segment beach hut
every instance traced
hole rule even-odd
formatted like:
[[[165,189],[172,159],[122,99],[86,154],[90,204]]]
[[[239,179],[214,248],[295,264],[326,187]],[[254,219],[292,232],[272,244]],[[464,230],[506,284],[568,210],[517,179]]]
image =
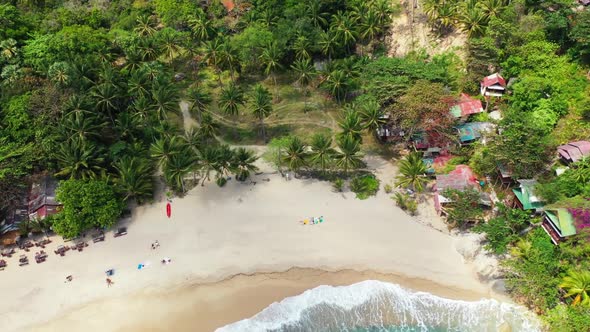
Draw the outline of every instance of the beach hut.
[[[560,158],[565,164],[574,163],[586,157],[590,156],[590,142],[586,141],[577,141],[558,146],[557,151]]]
[[[521,209],[525,211],[532,211],[536,213],[542,212],[544,204],[542,200],[537,196],[535,194],[535,187],[538,182],[532,179],[520,179],[516,181],[520,184],[517,188],[512,189],[514,196],[513,207]]]
[[[485,122],[471,122],[465,123],[457,126],[454,128],[458,131],[459,139],[461,144],[468,144],[473,142],[482,138],[483,133],[493,131],[494,127],[493,123]]]
[[[506,88],[506,81],[499,73],[495,73],[488,76],[483,79],[480,84],[480,91],[482,96],[489,97],[501,97],[505,94]]]
[[[456,118],[467,119],[470,115],[480,113],[484,111],[481,101],[473,98],[463,92],[460,97],[459,102],[451,107],[450,110],[451,115]]]
[[[28,205],[28,213],[30,219],[44,219],[46,216],[55,214],[61,210],[62,206],[56,199],[57,180],[49,176],[45,176],[39,182],[32,184]]]
[[[443,208],[445,204],[452,202],[451,200],[445,197],[442,193],[448,189],[453,189],[463,191],[470,189],[476,190],[480,192],[480,202],[482,205],[491,206],[492,202],[488,194],[484,192],[481,192],[481,187],[475,175],[469,166],[465,165],[457,165],[455,169],[448,174],[441,175],[437,175],[436,178],[434,201],[436,211],[440,214],[443,212]]]
[[[556,245],[567,237],[574,235],[577,233],[575,225],[574,218],[570,212],[565,208],[557,208],[553,209],[548,209],[544,211],[543,221],[542,226],[545,231],[550,237],[552,241]]]

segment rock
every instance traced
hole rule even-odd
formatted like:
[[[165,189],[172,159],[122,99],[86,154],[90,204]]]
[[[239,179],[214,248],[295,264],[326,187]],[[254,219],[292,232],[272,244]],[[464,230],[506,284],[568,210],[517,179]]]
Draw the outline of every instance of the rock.
[[[505,294],[507,290],[506,289],[505,280],[503,279],[497,279],[492,282],[491,287],[492,290],[497,293]]]

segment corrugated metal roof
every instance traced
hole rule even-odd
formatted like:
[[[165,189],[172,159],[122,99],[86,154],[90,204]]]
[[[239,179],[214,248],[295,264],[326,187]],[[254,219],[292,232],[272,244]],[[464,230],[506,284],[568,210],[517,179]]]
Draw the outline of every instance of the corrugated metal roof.
[[[499,85],[503,87],[506,87],[506,82],[504,78],[499,74],[498,73],[494,73],[494,74],[488,76],[483,79],[481,83],[483,87],[489,87],[495,85]]]

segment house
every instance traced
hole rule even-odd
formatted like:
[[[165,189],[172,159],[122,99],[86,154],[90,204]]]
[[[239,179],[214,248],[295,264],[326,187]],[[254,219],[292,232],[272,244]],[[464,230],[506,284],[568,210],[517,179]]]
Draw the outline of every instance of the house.
[[[537,181],[532,179],[522,179],[518,180],[519,186],[516,188],[512,189],[515,196],[514,198],[513,205],[515,208],[519,208],[526,211],[532,211],[536,213],[540,213],[543,209],[544,203],[540,198],[535,195],[535,186],[537,185]]]
[[[0,235],[11,232],[19,230],[19,224],[24,221],[28,220],[28,214],[27,205],[22,206],[11,210],[6,214],[5,219],[0,222]]]
[[[458,103],[454,105],[450,108],[450,112],[453,117],[458,118],[466,119],[469,115],[484,112],[484,110],[481,101],[470,97],[470,96],[462,92]]]
[[[460,143],[465,144],[471,143],[481,138],[482,138],[482,134],[486,131],[492,131],[494,128],[494,124],[487,122],[469,122],[457,126],[454,128],[458,131]]]
[[[440,214],[442,213],[444,204],[452,202],[441,193],[448,189],[453,189],[463,191],[469,189],[473,189],[478,191],[481,193],[480,198],[480,202],[484,205],[491,206],[491,200],[488,194],[481,191],[481,185],[468,165],[457,165],[455,169],[448,174],[436,176],[435,193],[434,198],[436,211]]]
[[[557,245],[559,242],[563,241],[566,237],[574,235],[577,233],[574,218],[570,212],[565,208],[557,208],[553,209],[548,209],[544,211],[542,226],[546,233],[550,236],[553,243]]]
[[[502,97],[506,90],[506,82],[504,78],[498,73],[493,74],[488,76],[484,78],[480,84],[480,91],[482,96],[489,97]]]
[[[567,144],[558,146],[557,149],[559,156],[564,163],[567,164],[579,161],[585,157],[590,156],[590,142],[586,141],[578,141],[572,142]]]
[[[578,3],[584,6],[589,6],[590,4],[590,0],[578,0]]]
[[[501,182],[502,187],[507,186],[505,187],[510,187],[514,182],[512,170],[508,167],[501,163],[497,163],[498,176]]]
[[[57,181],[53,178],[46,176],[41,179],[38,183],[33,184],[30,194],[28,205],[28,213],[30,219],[43,219],[49,215],[52,215],[60,211],[62,205],[56,199]]]

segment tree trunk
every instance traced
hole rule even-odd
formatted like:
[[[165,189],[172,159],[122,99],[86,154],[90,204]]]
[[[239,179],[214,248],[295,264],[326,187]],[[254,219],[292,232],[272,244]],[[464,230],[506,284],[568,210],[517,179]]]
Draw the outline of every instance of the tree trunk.
[[[262,117],[260,120],[261,131],[263,140],[263,142],[266,142],[266,133],[264,125],[264,120]]]

